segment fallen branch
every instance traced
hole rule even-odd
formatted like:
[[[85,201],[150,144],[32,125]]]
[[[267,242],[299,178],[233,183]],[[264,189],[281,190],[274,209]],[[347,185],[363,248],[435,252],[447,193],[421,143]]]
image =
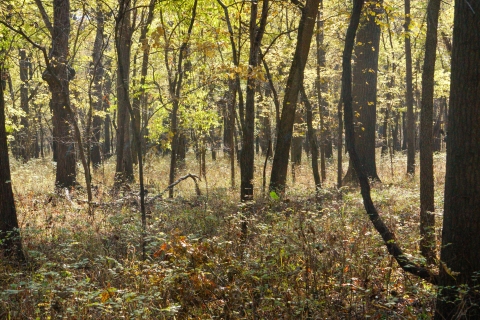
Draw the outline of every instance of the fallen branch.
[[[189,173],[188,174],[180,178],[171,184],[159,195],[160,197],[168,191],[174,187],[182,181],[188,179],[188,178],[192,178],[195,184],[195,187],[197,196],[201,196],[201,192],[197,182],[197,179],[201,181],[201,179],[196,175]]]

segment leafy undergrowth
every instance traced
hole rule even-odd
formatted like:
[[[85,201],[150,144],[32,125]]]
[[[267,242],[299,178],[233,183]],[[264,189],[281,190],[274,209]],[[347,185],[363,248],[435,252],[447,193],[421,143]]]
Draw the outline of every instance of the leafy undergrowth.
[[[146,245],[147,260],[142,261],[140,214],[136,187],[113,194],[110,190],[113,164],[109,163],[95,175],[95,200],[97,204],[94,217],[88,216],[84,202],[80,201],[86,197],[82,189],[71,192],[67,198],[63,193],[49,193],[53,179],[53,167],[45,161],[35,161],[26,165],[13,163],[13,178],[25,253],[29,264],[20,267],[3,262],[0,266],[0,319],[317,319],[426,319],[432,316],[435,288],[425,282],[402,272],[387,252],[364,212],[358,190],[351,188],[334,189],[334,181],[327,180],[318,197],[314,195],[308,164],[297,169],[295,182],[284,200],[258,197],[253,203],[238,204],[238,191],[229,189],[227,160],[209,164],[208,181],[202,180],[202,196],[196,196],[191,182],[181,183],[175,199],[152,198],[163,191],[167,169],[166,160],[149,159],[146,168],[149,200]],[[418,252],[418,179],[404,177],[405,159],[400,157],[391,161],[381,160],[380,172],[383,182],[374,186],[373,198],[387,224],[395,231],[398,241],[413,258],[423,262]],[[442,184],[442,155],[436,158],[437,183]],[[440,185],[437,196],[439,211],[441,207]],[[329,166],[331,180],[334,175],[333,162]],[[46,172],[40,179],[34,172]],[[247,226],[245,235],[242,225]]]

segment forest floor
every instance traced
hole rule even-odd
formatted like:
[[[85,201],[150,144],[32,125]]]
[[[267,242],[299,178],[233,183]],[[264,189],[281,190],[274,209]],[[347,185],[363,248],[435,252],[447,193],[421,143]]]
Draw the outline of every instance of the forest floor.
[[[216,161],[207,161],[207,175],[199,184],[202,195],[197,195],[192,179],[184,180],[176,187],[174,199],[159,196],[167,186],[169,158],[147,156],[145,168],[148,222],[146,240],[147,259],[142,260],[142,231],[137,186],[133,185],[113,194],[114,158],[108,161],[94,173],[94,200],[97,204],[93,217],[88,215],[85,190],[81,188],[70,192],[54,192],[54,167],[52,161],[36,160],[24,164],[12,161],[12,177],[24,249],[29,263],[20,267],[0,261],[0,319],[366,319],[430,319],[434,307],[435,287],[402,271],[388,253],[365,213],[359,191],[355,188],[335,188],[336,164],[333,160],[327,164],[327,178],[317,198],[315,194],[309,159],[305,158],[297,169],[295,182],[289,180],[287,193],[283,199],[261,196],[263,159],[256,159],[255,200],[250,203],[239,203],[239,188],[230,189],[230,170],[228,160],[221,157]],[[406,156],[399,155],[392,158],[378,159],[377,166],[382,183],[375,183],[372,192],[374,202],[389,227],[395,231],[398,242],[411,257],[421,263],[425,260],[419,255],[419,177],[406,177]],[[439,246],[443,203],[445,155],[435,155],[436,192],[436,233]],[[199,172],[193,155],[189,155],[187,166],[177,176]],[[246,236],[242,230],[243,222],[247,227]]]

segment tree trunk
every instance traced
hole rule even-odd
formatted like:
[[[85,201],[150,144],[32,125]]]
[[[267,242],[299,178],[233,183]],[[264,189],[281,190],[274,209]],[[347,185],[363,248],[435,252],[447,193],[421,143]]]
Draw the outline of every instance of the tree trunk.
[[[370,220],[377,231],[381,236],[388,251],[395,259],[404,271],[411,273],[434,284],[438,281],[435,276],[428,270],[418,265],[407,257],[403,252],[396,240],[393,233],[389,229],[384,222],[375,207],[371,198],[369,178],[366,173],[355,148],[354,117],[353,107],[352,86],[351,58],[355,37],[355,33],[359,23],[361,11],[364,0],[355,0],[350,21],[345,39],[345,46],[342,59],[343,68],[342,75],[342,95],[344,107],[345,132],[347,149],[359,180],[364,207]]]
[[[139,146],[141,150],[145,150],[145,139],[146,133],[145,131],[147,123],[147,109],[146,80],[148,70],[150,51],[150,45],[147,37],[147,33],[153,20],[154,12],[154,7],[156,0],[151,0],[149,4],[147,16],[145,21],[142,21],[142,27],[139,41],[140,41],[143,50],[141,70],[140,73],[140,81],[137,94],[133,97],[132,105],[136,120],[134,124],[138,133],[140,134],[141,146]]]
[[[389,146],[388,133],[388,125],[389,125],[388,121],[389,117],[389,100],[387,100],[387,105],[384,109],[384,117],[382,127],[382,140],[381,153],[382,157],[388,155]]]
[[[174,183],[175,179],[179,149],[180,145],[181,133],[178,129],[178,121],[179,101],[183,84],[184,70],[184,60],[187,54],[188,42],[190,38],[196,17],[197,0],[195,0],[193,5],[191,18],[189,23],[189,27],[187,33],[187,41],[183,42],[179,50],[179,52],[176,75],[174,79],[169,78],[169,88],[170,94],[173,99],[173,104],[171,116],[171,128],[170,128],[172,135],[170,164],[169,181],[169,185]],[[169,197],[173,198],[173,188],[169,188]],[[165,60],[168,60],[167,50],[168,46],[165,47]],[[163,23],[163,17],[161,17]],[[166,62],[168,68],[168,61],[167,63]]]
[[[321,78],[321,73],[325,71],[326,63],[326,54],[324,46],[324,24],[322,18],[323,4],[323,0],[320,0],[320,9],[318,13],[316,27],[316,60],[317,60],[315,85],[317,93],[317,100],[319,108],[320,120],[320,163],[322,181],[326,180],[326,168],[325,159],[327,155],[327,144],[326,138],[328,129],[325,125],[325,116],[328,106],[327,102],[324,96],[327,92],[328,88],[326,80]],[[308,107],[307,109],[307,120],[308,118]],[[312,164],[313,162],[313,151],[312,153]],[[331,142],[329,138],[330,147],[331,146]],[[313,114],[309,116],[313,117]]]
[[[440,7],[440,0],[430,0],[428,4],[427,13],[427,32],[425,48],[425,54],[422,78],[422,93],[421,110],[420,133],[420,233],[421,237],[420,244],[420,249],[428,264],[434,264],[436,259],[435,246],[436,248],[435,233],[434,179],[433,164],[433,110],[434,78],[437,42],[437,33],[438,19]]]
[[[258,67],[260,63],[260,49],[268,14],[269,0],[264,0],[259,24],[257,27],[258,1],[252,1],[251,4],[250,29],[249,28],[250,36],[249,69],[249,74],[247,82],[244,119],[242,127],[242,135],[241,170],[241,178],[240,197],[242,201],[252,200],[254,188],[253,184],[254,170],[254,146],[255,112],[255,95],[258,79],[253,75],[254,69]]]
[[[104,70],[102,60],[104,45],[103,32],[104,34],[104,20],[103,13],[100,8],[97,8],[96,16],[97,24],[96,36],[95,39],[92,56],[93,63],[92,67],[93,75],[92,95],[94,98],[93,109],[96,111],[103,111],[103,94],[102,90],[103,84],[103,78]],[[98,114],[93,115],[93,121],[90,159],[94,168],[98,167],[102,161],[100,149],[100,144],[101,128],[103,120]],[[87,137],[88,140],[91,137]]]
[[[404,135],[406,136],[407,146],[407,174],[411,175],[415,175],[415,123],[413,105],[413,95],[412,72],[412,56],[411,51],[410,30],[409,32],[411,18],[410,17],[410,0],[405,0],[405,42],[406,76],[406,93],[407,115],[407,120],[406,133],[404,130]]]
[[[236,93],[236,83],[234,79],[228,81],[229,88],[226,96],[224,122],[224,151],[228,156],[230,160],[230,180],[232,189],[235,185],[235,146],[234,142],[235,122],[235,115]]]
[[[307,97],[304,88],[302,84],[301,90],[302,98],[304,102],[306,107],[307,127],[307,131],[308,139],[310,143],[311,155],[312,165],[312,169],[316,191],[321,188],[321,180],[319,172],[318,163],[318,151],[316,135],[315,129],[314,129],[312,124],[313,120],[313,107]]]
[[[25,49],[19,49],[20,61],[20,79],[22,82],[20,90],[21,105],[21,109],[25,112],[25,116],[21,116],[21,122],[22,127],[16,136],[20,139],[17,143],[18,148],[20,148],[20,155],[24,162],[28,161],[32,154],[32,145],[28,119],[29,115],[29,105],[28,96],[29,86],[28,82],[29,78],[28,72],[30,63],[27,57]]]
[[[451,80],[449,114],[449,131],[447,137],[447,150],[444,213],[439,284],[440,288],[437,299],[435,319],[480,319],[480,299],[478,278],[480,270],[480,216],[479,212],[480,204],[480,136],[479,128],[480,118],[480,94],[479,85],[480,63],[480,20],[478,16],[480,9],[480,1],[456,0],[455,4],[451,69]]]
[[[12,187],[8,152],[7,137],[5,126],[5,114],[4,89],[3,81],[0,80],[0,182],[0,199],[2,199],[0,202],[0,248],[6,257],[12,257],[18,260],[24,260],[20,235]],[[0,75],[3,71],[3,61],[0,65]]]
[[[393,150],[396,151],[401,151],[401,145],[399,135],[399,128],[400,114],[398,111],[394,111],[395,116],[394,117],[395,121],[394,125],[392,129],[392,140]]]
[[[116,31],[115,40],[118,65],[123,65],[117,69],[117,130],[116,153],[116,165],[115,180],[116,184],[134,181],[133,164],[130,134],[130,114],[128,109],[129,101],[129,80],[130,62],[131,46],[132,28],[130,19],[131,13],[129,0],[119,0],[119,6],[118,27]]]
[[[440,152],[442,149],[442,145],[444,132],[442,128],[442,120],[444,112],[445,104],[445,98],[443,97],[439,99],[438,100],[438,112],[437,117],[435,123],[433,127],[433,152]]]
[[[380,26],[376,23],[381,6],[382,0],[371,1],[364,9],[367,13],[363,15],[358,32],[356,36],[355,55],[355,63],[353,67],[353,90],[352,88],[354,112],[356,116],[355,132],[356,148],[357,153],[368,177],[373,180],[380,180],[377,173],[375,155],[376,157],[375,139],[376,141],[376,110],[378,59],[380,38]],[[344,179],[344,183],[357,183],[357,178],[352,164],[350,160],[348,169]]]
[[[104,84],[103,95],[102,100],[103,110],[106,114],[103,127],[104,129],[103,155],[104,159],[110,158],[112,151],[112,144],[111,126],[110,109],[109,111],[110,105],[110,97],[112,82],[110,72],[106,72],[104,75]],[[108,61],[104,69],[109,70],[110,64]]]
[[[54,10],[54,20],[52,38],[52,49],[50,53],[50,68],[43,72],[42,77],[48,84],[52,97],[50,105],[53,113],[53,138],[55,145],[56,160],[57,162],[55,184],[58,187],[63,187],[67,188],[75,186],[76,181],[76,171],[75,146],[71,132],[70,123],[74,121],[67,110],[67,105],[69,108],[69,81],[74,75],[74,71],[67,65],[67,61],[69,49],[68,43],[70,31],[70,4],[69,0],[54,0],[53,6]]]
[[[296,48],[294,56],[287,81],[282,110],[281,118],[278,127],[277,138],[270,182],[270,190],[275,190],[282,193],[285,189],[288,164],[288,154],[291,144],[295,111],[299,92],[303,81],[305,65],[307,60],[319,5],[319,0],[307,0],[303,9],[298,31]]]
[[[291,165],[292,183],[295,183],[295,179],[296,167],[300,165],[302,159],[303,135],[300,128],[298,126],[302,124],[302,111],[300,108],[296,108],[292,140],[290,153]]]

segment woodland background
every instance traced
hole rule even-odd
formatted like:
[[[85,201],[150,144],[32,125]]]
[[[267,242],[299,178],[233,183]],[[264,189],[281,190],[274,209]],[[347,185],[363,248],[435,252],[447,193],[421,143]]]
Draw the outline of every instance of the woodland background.
[[[432,318],[443,278],[458,275],[440,260],[448,127],[454,8],[479,9],[477,4],[454,5],[453,1],[353,1],[321,0],[293,1],[261,1],[53,0],[9,0],[0,2],[0,41],[2,100],[8,145],[11,176],[13,214],[18,221],[2,239],[5,250],[0,276],[0,318],[22,319],[213,318],[315,319],[326,318]],[[478,285],[465,280],[456,292],[448,319],[477,313]],[[349,57],[347,48],[356,16],[360,25]],[[376,207],[368,207],[367,189]]]

